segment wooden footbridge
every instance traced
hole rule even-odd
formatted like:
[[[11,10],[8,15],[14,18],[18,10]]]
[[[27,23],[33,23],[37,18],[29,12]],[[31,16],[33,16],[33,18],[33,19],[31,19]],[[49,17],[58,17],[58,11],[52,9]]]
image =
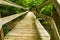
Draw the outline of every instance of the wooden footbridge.
[[[9,16],[1,18],[0,19],[0,40],[60,40],[59,34],[55,23],[53,19],[53,18],[47,16],[42,14],[38,14],[39,13],[35,14],[35,12],[30,11],[26,11],[26,12],[14,14],[14,15]],[[37,14],[42,17],[42,19],[47,20],[51,25],[51,31],[50,29],[51,33],[50,35],[40,22],[39,20],[41,20],[36,18],[36,16]],[[8,25],[8,29],[10,29],[10,33],[9,31],[5,37],[3,31],[2,26],[4,25],[7,24]],[[21,8],[21,6],[16,6],[16,4],[13,4],[7,2],[7,4],[5,1],[1,1],[0,4],[3,4],[4,2],[4,4],[13,6],[14,5],[14,7],[18,7]],[[23,9],[25,9],[24,7]],[[21,18],[22,17],[24,18]],[[18,20],[18,18],[19,18],[19,19]],[[13,22],[12,23],[12,21],[13,21]]]
[[[39,40],[39,39],[42,39],[42,40],[50,40],[50,36],[47,31],[44,29],[44,27],[41,25],[41,23],[36,19],[35,15],[32,12],[28,12],[27,15],[22,20],[20,20],[16,23],[16,26],[6,35],[5,38],[3,36],[4,40],[37,40],[38,39]],[[4,20],[4,22],[2,22],[2,24],[11,21],[13,16],[15,18],[19,16],[19,14],[13,15],[5,18],[6,20]],[[8,21],[6,21],[8,19]],[[3,20],[4,18],[2,19]],[[8,18],[6,19],[6,18]],[[21,15],[21,14],[20,14]],[[41,37],[40,37],[41,36]]]
[[[1,18],[0,22],[1,20],[0,25],[1,23],[0,27],[1,31],[0,29],[1,34],[0,37],[1,35],[1,40],[50,40],[51,38],[51,37],[47,31],[46,31],[42,25],[38,20],[37,18],[36,20],[36,17],[33,12],[30,12],[26,11],[26,12],[19,14],[17,14],[10,16],[2,18]],[[22,20],[18,20],[15,25],[13,29],[4,37],[4,35],[2,27],[3,25],[15,19],[16,18],[17,18],[24,15],[25,13],[26,15]],[[9,28],[11,29],[11,26],[9,24],[10,27]],[[55,29],[51,31],[56,31]],[[13,25],[13,24],[14,23],[10,24]],[[27,12],[28,12],[28,13],[27,14]],[[53,23],[53,25],[54,25],[54,24]],[[56,32],[54,32],[54,33],[55,33]],[[57,36],[57,33],[56,34]]]

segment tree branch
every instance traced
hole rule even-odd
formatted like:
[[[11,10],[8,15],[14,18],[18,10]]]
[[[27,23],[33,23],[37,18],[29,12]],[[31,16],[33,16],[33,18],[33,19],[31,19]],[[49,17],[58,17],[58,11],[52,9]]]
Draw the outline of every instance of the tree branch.
[[[37,8],[41,8],[40,9],[46,5],[52,2],[51,0],[46,0],[45,2],[38,6],[40,7]]]

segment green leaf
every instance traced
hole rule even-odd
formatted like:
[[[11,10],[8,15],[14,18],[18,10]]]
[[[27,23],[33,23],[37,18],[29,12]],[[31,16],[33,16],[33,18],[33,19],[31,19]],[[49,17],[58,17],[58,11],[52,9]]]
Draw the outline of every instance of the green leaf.
[[[45,6],[41,9],[41,13],[42,13],[48,16],[52,16],[53,4],[51,3]]]

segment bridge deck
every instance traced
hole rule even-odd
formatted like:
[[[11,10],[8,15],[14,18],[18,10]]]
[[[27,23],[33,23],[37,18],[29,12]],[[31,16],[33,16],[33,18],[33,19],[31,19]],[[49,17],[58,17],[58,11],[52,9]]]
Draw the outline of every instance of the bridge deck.
[[[30,12],[25,16],[24,19],[18,22],[17,25],[5,36],[4,40],[41,40],[42,39],[42,40],[50,40],[50,35],[47,32],[44,32],[44,31],[46,31],[46,30],[43,30],[44,28],[42,27],[41,30],[39,31],[37,29],[36,25],[35,24],[34,18],[35,18],[34,14],[32,12]],[[40,33],[42,34],[40,35]],[[39,28],[40,29],[40,28]],[[43,31],[43,32],[42,31]],[[44,35],[44,36],[43,35]],[[41,37],[40,37],[41,36]],[[43,38],[43,39],[42,38]]]

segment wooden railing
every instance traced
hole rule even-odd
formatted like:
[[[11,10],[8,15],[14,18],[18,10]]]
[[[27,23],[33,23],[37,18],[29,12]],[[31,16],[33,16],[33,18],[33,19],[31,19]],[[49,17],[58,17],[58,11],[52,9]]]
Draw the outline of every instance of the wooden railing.
[[[51,25],[51,36],[53,40],[55,39],[56,40],[60,40],[60,38],[57,27],[52,17],[47,16],[42,14],[40,14],[40,17],[44,18],[42,19],[48,21]],[[39,18],[39,20],[40,20],[40,19]]]
[[[0,4],[11,6],[18,8],[21,8],[26,10],[27,9],[29,8],[25,8],[21,6],[11,2],[12,1],[8,1],[0,0]]]
[[[50,36],[47,32],[43,27],[41,24],[38,20],[36,20],[36,17],[34,16],[35,17],[34,20],[36,20],[35,23],[36,24],[37,30],[39,32],[40,37],[42,40],[50,40]],[[5,20],[10,18],[10,20],[8,20],[2,23],[3,24],[3,23],[6,23],[9,22],[14,19],[17,15],[12,20],[11,17],[14,17],[12,16],[8,18],[7,16],[6,18],[4,16]],[[3,31],[1,30],[1,34],[0,35],[2,35],[1,37],[1,40],[4,40]],[[34,15],[34,13],[30,12],[28,14],[32,13],[32,17]],[[29,18],[30,16],[28,18]],[[2,20],[1,20],[2,21]],[[40,27],[40,28],[39,27]],[[1,28],[2,29],[2,28]],[[37,35],[38,35],[38,34]]]
[[[20,13],[13,15],[7,17],[1,18],[0,19],[0,39],[3,40],[4,39],[4,35],[2,27],[3,25],[15,19],[15,18],[19,18],[18,17],[23,15],[27,13],[29,11],[25,11],[27,12]]]
[[[52,36],[51,37],[55,38],[55,40],[60,40],[59,34],[56,25],[52,17],[51,17],[41,14],[38,13],[37,17],[39,15],[39,17],[42,17],[44,20],[47,20],[51,24],[51,31],[53,32],[51,34]],[[16,15],[8,16],[8,17],[0,18],[0,40],[4,40],[4,34],[3,34],[3,30],[2,27],[5,24],[13,20],[14,19],[18,17],[21,15],[25,14],[26,12],[22,14],[15,14]],[[5,1],[0,0],[0,4],[9,5],[14,7],[17,7],[17,8],[23,8],[23,9],[26,9],[24,7],[22,7],[14,3],[13,4]],[[60,4],[55,0],[52,1],[53,4],[56,9],[60,17]],[[47,3],[51,3],[51,0],[50,1],[48,0],[45,3],[41,4],[40,8],[42,8],[44,5],[46,5]],[[38,23],[35,24],[38,25],[39,24],[41,26],[41,24],[36,20],[36,22],[38,22]],[[42,40],[44,40],[44,37],[41,35],[41,37],[43,38]],[[38,29],[39,32],[40,34],[40,30]],[[6,21],[8,19],[8,21]],[[41,34],[43,34],[41,33]],[[14,17],[13,16],[14,16]],[[12,17],[13,17],[13,18]],[[40,20],[40,19],[39,19]],[[37,26],[38,27],[38,26]],[[45,30],[45,29],[44,30]],[[49,36],[50,37],[50,36]],[[50,39],[50,38],[49,39]]]

